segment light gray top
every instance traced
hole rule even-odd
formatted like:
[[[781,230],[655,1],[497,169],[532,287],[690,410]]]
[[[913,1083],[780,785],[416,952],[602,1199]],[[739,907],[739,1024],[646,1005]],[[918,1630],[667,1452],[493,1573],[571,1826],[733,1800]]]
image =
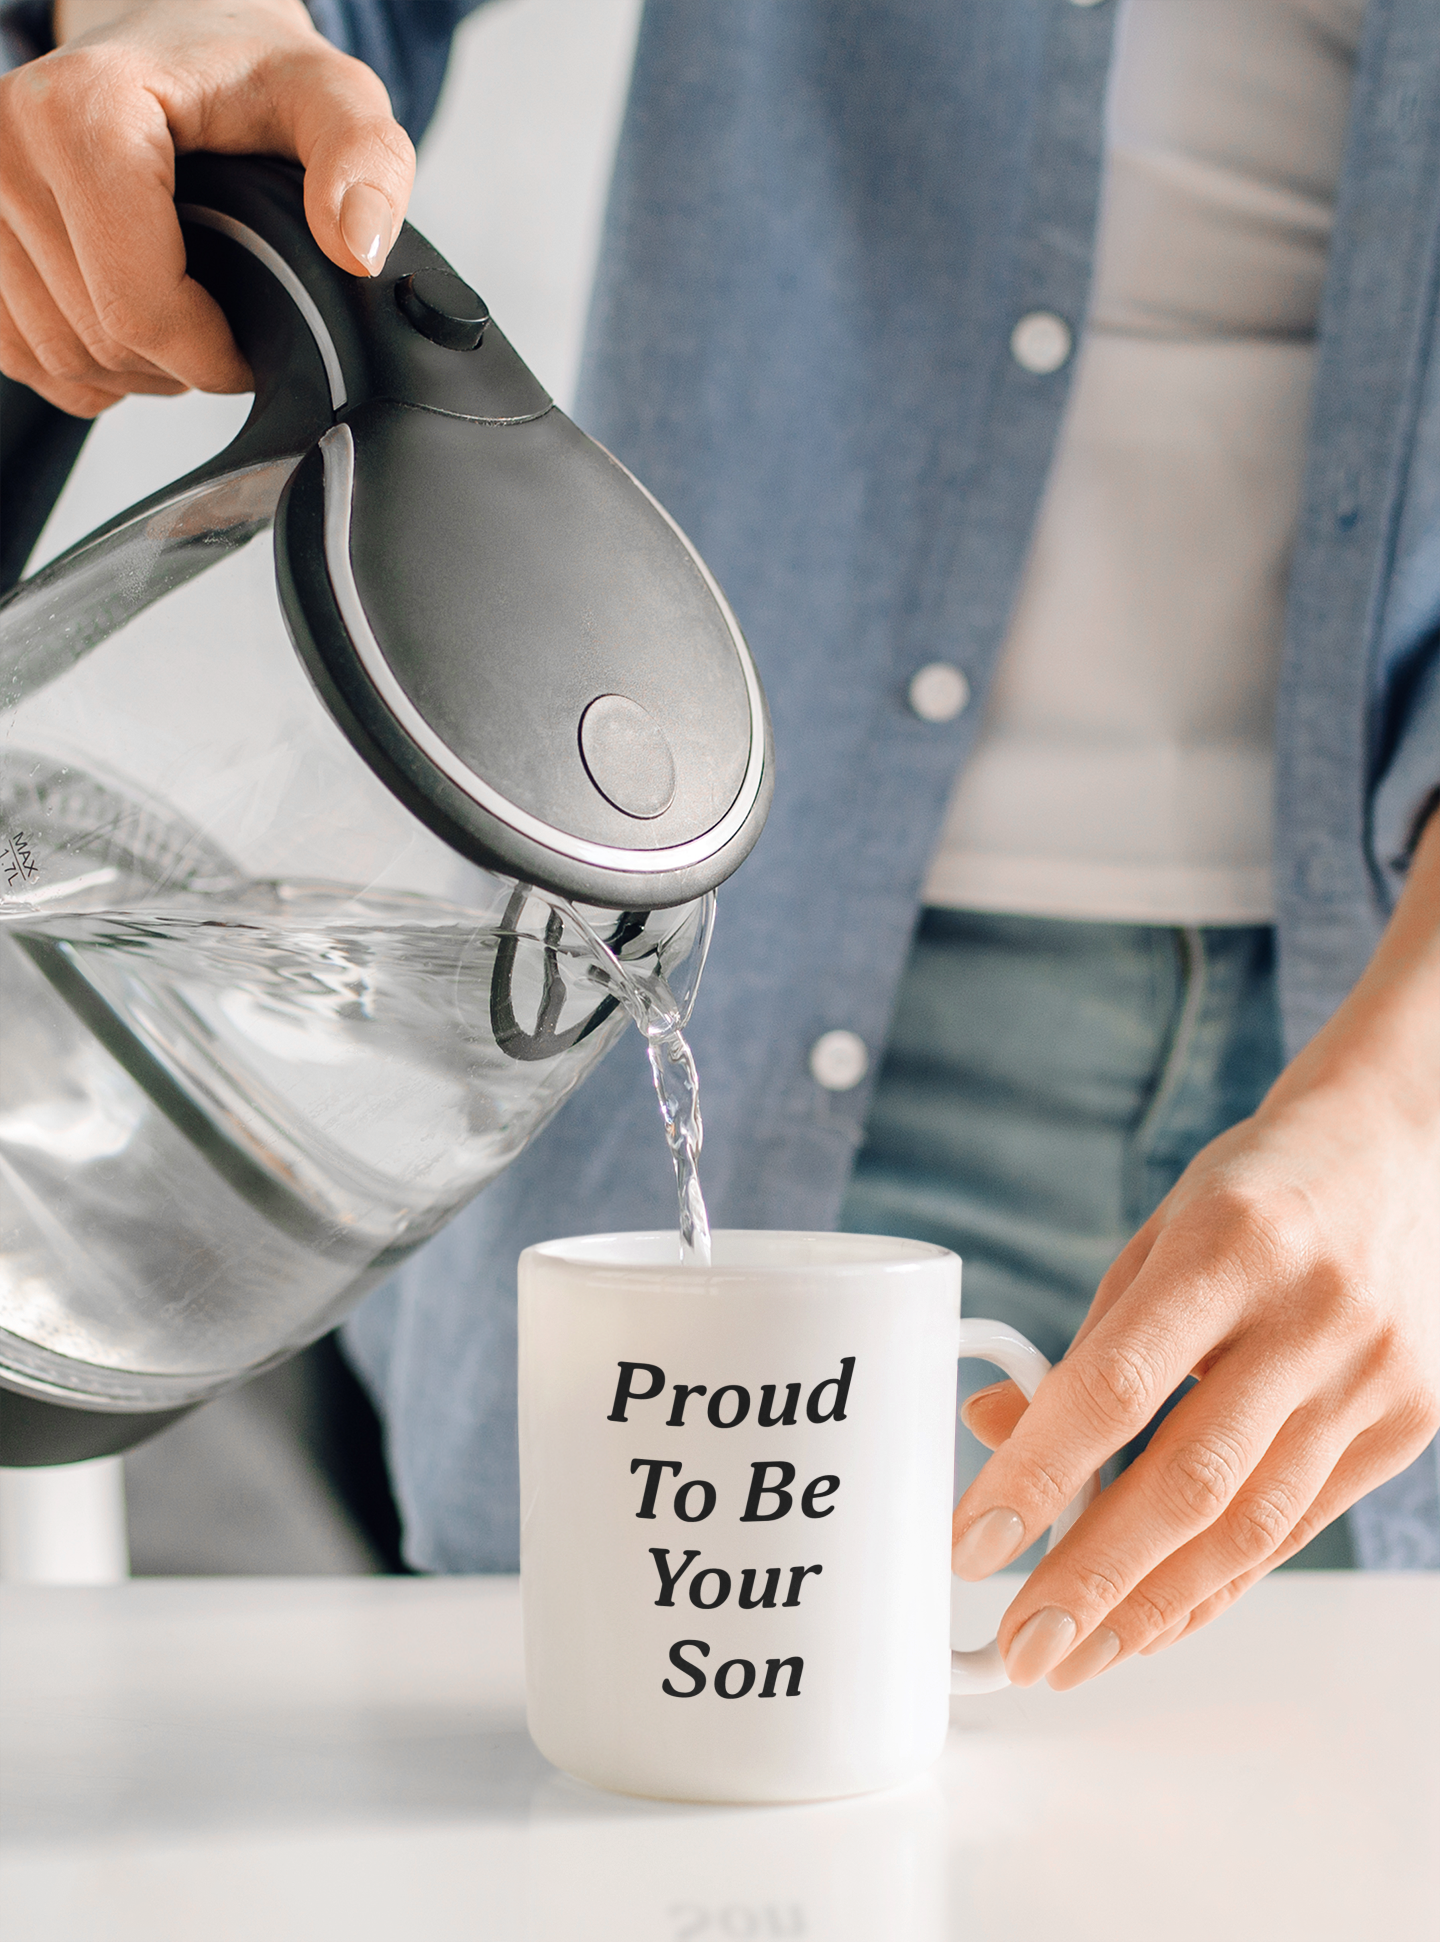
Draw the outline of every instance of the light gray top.
[[[1362,0],[1125,0],[1119,13],[1107,106],[1105,173],[1090,307],[1064,419],[980,738],[953,797],[923,891],[928,903],[1066,917],[1169,923],[1261,922],[1272,918],[1273,724],[1289,568],[1299,507],[1321,296],[1363,10]]]

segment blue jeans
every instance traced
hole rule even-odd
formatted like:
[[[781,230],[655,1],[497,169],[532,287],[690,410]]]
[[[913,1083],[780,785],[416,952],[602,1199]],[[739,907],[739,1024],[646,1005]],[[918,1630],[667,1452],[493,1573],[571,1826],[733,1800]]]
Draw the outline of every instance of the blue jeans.
[[[841,1223],[846,1229],[912,1236],[952,1247],[964,1260],[964,1312],[1001,1319],[1030,1337],[1054,1361],[1065,1352],[1107,1267],[1202,1147],[1257,1106],[1282,1065],[1272,930],[1265,926],[1191,928],[1063,921],[928,909],[918,927]],[[1352,1562],[1343,1524],[1322,1535],[1306,1560],[1333,1566]],[[980,1364],[961,1370],[962,1395],[996,1378]],[[966,1483],[983,1454],[974,1445],[956,1479]]]

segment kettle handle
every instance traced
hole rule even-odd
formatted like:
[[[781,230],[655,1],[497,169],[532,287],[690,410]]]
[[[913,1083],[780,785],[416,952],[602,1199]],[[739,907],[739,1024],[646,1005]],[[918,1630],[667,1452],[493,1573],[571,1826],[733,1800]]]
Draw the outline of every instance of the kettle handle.
[[[282,459],[298,460],[330,426],[372,399],[386,399],[491,423],[514,423],[544,415],[552,401],[497,329],[485,326],[479,344],[464,350],[444,340],[445,317],[401,304],[417,275],[441,273],[460,291],[468,290],[433,246],[406,223],[379,278],[355,277],[329,261],[310,233],[304,207],[303,171],[296,165],[268,158],[197,154],[178,158],[175,193],[190,274],[216,298],[256,378],[255,402],[243,428],[225,449],[192,473],[122,513],[80,543],[86,545],[213,481]],[[0,592],[14,585],[82,448],[91,421],[71,417],[8,377],[0,387],[0,454],[4,463],[4,547],[0,557]]]
[[[304,225],[302,173],[283,163],[188,155],[177,162],[176,192],[190,275],[215,296],[256,376],[256,402],[232,445],[186,477],[121,514],[88,537],[99,538],[186,491],[265,459],[302,453],[332,423],[333,403],[320,352],[289,290],[253,245],[264,247],[284,269],[299,255],[304,268],[294,283],[317,281],[312,257],[320,257],[333,277],[343,275],[324,259]],[[73,417],[14,379],[0,378],[0,516],[0,593],[15,585],[83,447],[94,420]],[[227,248],[215,217],[234,225]],[[197,220],[187,220],[187,205],[195,209]]]
[[[17,380],[0,373],[0,595],[9,590],[19,578],[94,422],[69,415]]]

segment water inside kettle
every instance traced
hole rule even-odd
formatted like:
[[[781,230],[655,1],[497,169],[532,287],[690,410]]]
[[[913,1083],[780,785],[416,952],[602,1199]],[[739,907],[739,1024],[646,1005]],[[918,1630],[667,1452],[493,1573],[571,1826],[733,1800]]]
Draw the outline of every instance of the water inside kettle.
[[[489,913],[432,896],[313,880],[250,879],[208,837],[92,775],[10,748],[3,760],[0,955],[5,1051],[0,1067],[0,1308],[5,1364],[30,1380],[133,1404],[183,1401],[320,1333],[509,1163],[628,1025],[627,1010],[643,1009],[662,1042],[673,1041],[686,1007],[665,980],[684,961],[692,996],[710,915],[707,906],[645,918],[576,910],[496,879]]]
[[[554,1060],[540,1079],[501,1050],[485,1016],[504,936],[457,921],[395,926],[395,912],[356,899],[342,924],[328,901],[324,929],[306,927],[304,886],[265,885],[240,905],[127,919],[77,916],[6,928],[7,1054],[0,1089],[0,1167],[7,1199],[6,1325],[38,1348],[117,1371],[197,1375],[252,1365],[302,1325],[307,1336],[325,1327],[331,1303],[386,1274],[508,1163],[593,1063]],[[616,1010],[593,1026],[595,1057],[627,1026],[626,1013]],[[602,994],[581,975],[582,1026],[602,1008]]]

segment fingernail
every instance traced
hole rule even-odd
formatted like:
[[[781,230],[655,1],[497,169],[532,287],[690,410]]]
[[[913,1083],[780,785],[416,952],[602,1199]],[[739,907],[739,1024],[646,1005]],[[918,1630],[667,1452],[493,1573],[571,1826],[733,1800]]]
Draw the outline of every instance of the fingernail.
[[[996,1382],[979,1388],[969,1393],[963,1406],[967,1407],[976,1401],[990,1396],[1009,1385],[1008,1380]]]
[[[952,1572],[963,1579],[973,1581],[985,1578],[1011,1560],[1024,1547],[1024,1521],[1011,1509],[998,1507],[981,1514],[968,1527],[952,1547]]]
[[[355,183],[345,192],[340,211],[340,230],[347,248],[363,263],[371,277],[378,274],[387,255],[393,227],[393,213],[387,199],[376,189],[366,183]]]
[[[966,1417],[967,1413],[973,1405],[990,1397],[1006,1386],[1005,1382],[998,1382],[984,1387],[970,1393],[961,1405],[960,1412],[963,1421]]]
[[[1189,1624],[1189,1615],[1165,1630],[1141,1649],[1142,1655],[1149,1656],[1159,1651],[1178,1640]]]
[[[1100,1627],[1090,1635],[1048,1675],[1048,1684],[1056,1691],[1070,1690],[1095,1676],[1111,1663],[1121,1649],[1121,1642],[1117,1634],[1109,1627]]]
[[[1005,1668],[1011,1684],[1023,1687],[1030,1686],[1050,1672],[1071,1649],[1077,1628],[1071,1615],[1056,1607],[1046,1607],[1034,1614],[1018,1631],[1005,1657]]]

